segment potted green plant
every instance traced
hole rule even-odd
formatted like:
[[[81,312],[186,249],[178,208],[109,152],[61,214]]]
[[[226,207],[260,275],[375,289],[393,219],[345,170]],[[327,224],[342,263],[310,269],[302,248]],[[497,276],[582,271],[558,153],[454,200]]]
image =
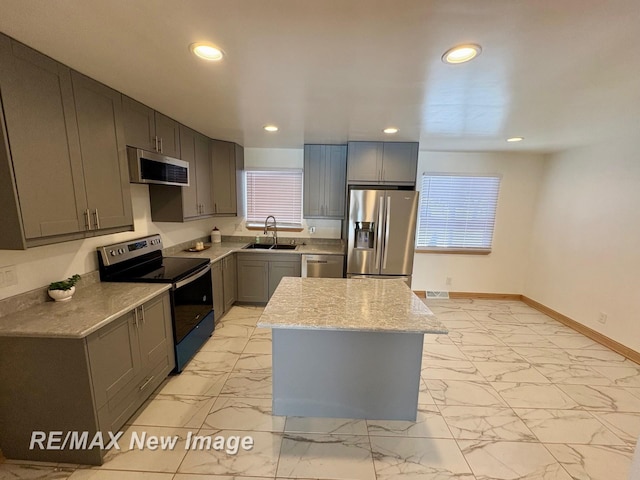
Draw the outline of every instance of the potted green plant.
[[[63,281],[52,282],[49,286],[48,291],[49,296],[55,301],[57,302],[70,300],[75,292],[75,286],[81,278],[81,275],[76,274]]]

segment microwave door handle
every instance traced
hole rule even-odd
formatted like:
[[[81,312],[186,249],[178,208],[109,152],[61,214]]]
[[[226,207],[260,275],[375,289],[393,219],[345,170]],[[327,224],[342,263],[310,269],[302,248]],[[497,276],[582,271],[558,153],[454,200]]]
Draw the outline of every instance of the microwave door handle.
[[[376,231],[375,248],[375,267],[378,272],[380,265],[381,255],[383,247],[382,242],[382,229],[383,217],[384,201],[384,197],[380,196],[378,204],[378,223]]]
[[[209,265],[196,273],[196,274],[190,276],[180,281],[175,284],[175,289],[178,289],[196,280],[204,275],[211,270],[211,264],[209,264]]]
[[[381,268],[386,269],[387,264],[388,252],[389,239],[390,221],[391,197],[387,195],[386,210],[385,233],[385,238],[383,258],[383,264]]]

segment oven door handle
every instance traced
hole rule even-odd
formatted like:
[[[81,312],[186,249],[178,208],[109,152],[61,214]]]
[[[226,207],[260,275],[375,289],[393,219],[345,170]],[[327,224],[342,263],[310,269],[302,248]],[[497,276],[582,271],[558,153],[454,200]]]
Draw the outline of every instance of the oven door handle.
[[[178,289],[192,282],[201,277],[207,273],[211,271],[211,263],[204,268],[196,273],[176,283],[174,287],[176,289]]]

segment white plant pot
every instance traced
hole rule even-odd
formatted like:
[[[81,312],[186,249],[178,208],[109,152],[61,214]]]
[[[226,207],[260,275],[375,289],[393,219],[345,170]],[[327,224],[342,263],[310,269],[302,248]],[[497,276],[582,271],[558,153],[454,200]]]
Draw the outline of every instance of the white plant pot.
[[[70,300],[75,292],[75,286],[73,286],[68,290],[48,290],[48,293],[51,298],[57,302],[61,302]]]

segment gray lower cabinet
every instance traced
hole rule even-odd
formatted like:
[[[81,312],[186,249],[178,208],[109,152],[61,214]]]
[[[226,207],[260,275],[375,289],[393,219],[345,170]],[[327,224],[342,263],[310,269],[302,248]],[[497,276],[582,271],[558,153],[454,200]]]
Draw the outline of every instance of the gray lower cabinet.
[[[418,154],[418,142],[349,142],[347,157],[347,184],[376,184],[415,185]]]
[[[0,119],[0,217],[4,228],[0,229],[0,249],[18,249],[134,229],[122,125],[120,94],[88,78],[0,33],[0,91],[3,109]]]
[[[181,125],[180,129],[181,159],[189,163],[190,185],[185,187],[150,184],[149,189],[152,221],[181,222],[204,218],[213,215],[212,174],[209,139],[201,134]]]
[[[156,151],[175,158],[181,158],[180,131],[180,124],[174,120],[133,99],[123,95],[124,126],[127,145],[151,151]]]
[[[226,256],[222,259],[223,265],[224,300],[224,309],[225,313],[229,311],[237,299],[237,263],[236,254]]]
[[[237,301],[245,303],[267,303],[283,276],[299,277],[301,269],[300,255],[294,254],[269,254],[237,253],[237,282],[238,288]]]
[[[320,218],[339,219],[344,218],[345,211],[346,185],[346,171],[347,149],[346,145],[304,145],[304,204],[303,214],[304,218]]]
[[[7,458],[101,465],[104,452],[96,448],[90,450],[67,448],[60,450],[28,449],[32,431],[87,431],[90,440],[99,431],[108,442],[108,432],[117,432],[166,377],[175,365],[169,294],[164,293],[117,319],[85,338],[0,337],[0,405],[0,447]]]
[[[223,317],[231,308],[235,302],[237,297],[237,267],[236,254],[231,254],[217,261],[212,264],[213,291],[215,318],[216,322]]]
[[[244,148],[234,143],[217,140],[211,140],[212,178],[213,200],[214,204],[213,206],[214,214],[223,216],[236,215],[238,211],[242,211],[242,172],[244,168]]]
[[[216,323],[223,317],[225,312],[224,291],[223,264],[223,260],[218,260],[212,264],[212,281],[213,295],[214,317]]]

